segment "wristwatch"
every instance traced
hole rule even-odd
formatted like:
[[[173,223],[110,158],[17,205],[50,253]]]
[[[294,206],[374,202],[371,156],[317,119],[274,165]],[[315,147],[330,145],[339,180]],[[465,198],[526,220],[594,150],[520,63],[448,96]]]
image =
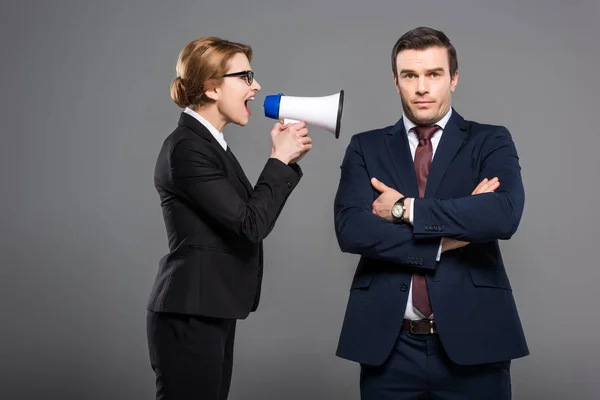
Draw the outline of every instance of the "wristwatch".
[[[406,222],[404,218],[404,214],[406,210],[406,208],[404,202],[406,198],[407,197],[403,197],[398,200],[395,203],[392,207],[391,211],[392,217],[392,222],[397,223],[402,223]]]

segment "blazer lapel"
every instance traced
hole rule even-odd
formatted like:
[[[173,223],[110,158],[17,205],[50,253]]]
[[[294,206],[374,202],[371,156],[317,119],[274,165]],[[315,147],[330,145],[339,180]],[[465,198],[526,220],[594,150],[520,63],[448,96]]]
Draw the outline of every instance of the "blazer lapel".
[[[406,132],[405,131],[403,120],[401,118],[390,130],[386,136],[384,143],[392,165],[393,165],[395,173],[393,177],[398,189],[404,196],[411,197],[418,197],[418,186],[414,164],[411,153]]]
[[[443,132],[442,137],[439,143],[432,161],[427,181],[426,189],[424,197],[434,197],[437,190],[449,165],[459,150],[465,142],[467,137],[467,130],[466,123],[462,117],[453,110],[452,115]]]
[[[200,121],[184,112],[182,112],[179,120],[179,124],[192,130],[205,140],[209,141],[213,145],[218,147],[218,150],[222,151],[227,163],[232,166],[238,178],[241,182],[246,190],[248,195],[252,194],[253,188],[248,180],[242,168],[233,154],[233,153],[225,151],[220,144],[216,141],[210,132]]]
[[[251,184],[244,173],[242,168],[237,159],[231,150],[230,146],[228,144],[228,150],[226,156],[228,158],[229,162],[233,164],[236,173],[239,179],[243,184],[249,196],[253,192],[253,188]]]

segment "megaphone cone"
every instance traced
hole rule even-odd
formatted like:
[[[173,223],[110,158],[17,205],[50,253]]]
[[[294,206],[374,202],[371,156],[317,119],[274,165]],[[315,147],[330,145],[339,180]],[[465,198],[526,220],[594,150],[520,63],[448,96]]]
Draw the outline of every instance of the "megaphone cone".
[[[337,139],[339,136],[341,119],[343,108],[344,92],[342,89],[340,92],[332,95],[320,97],[300,97],[286,96],[281,93],[274,95],[267,95],[264,102],[264,111],[266,117],[283,121],[284,123],[291,122],[303,121],[308,124],[322,128],[334,134]]]

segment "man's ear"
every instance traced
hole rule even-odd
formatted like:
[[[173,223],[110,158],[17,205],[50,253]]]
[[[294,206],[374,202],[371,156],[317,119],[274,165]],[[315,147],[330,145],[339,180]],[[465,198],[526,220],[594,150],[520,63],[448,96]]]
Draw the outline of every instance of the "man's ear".
[[[397,90],[398,94],[400,94],[400,90],[397,76],[393,73],[392,72],[393,81],[394,79],[394,84]]]
[[[458,82],[459,74],[458,70],[457,70],[451,80],[451,92],[454,92],[457,86]]]

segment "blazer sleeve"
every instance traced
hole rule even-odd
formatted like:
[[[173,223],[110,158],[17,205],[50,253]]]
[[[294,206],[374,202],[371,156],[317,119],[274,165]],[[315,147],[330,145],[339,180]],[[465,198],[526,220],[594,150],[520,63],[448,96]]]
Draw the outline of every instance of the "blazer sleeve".
[[[287,199],[300,180],[302,173],[298,166],[291,167],[274,158],[268,159],[248,201],[241,198],[220,167],[205,149],[190,140],[184,140],[177,143],[171,151],[170,164],[170,177],[174,185],[187,199],[191,204],[207,213],[221,226],[254,243],[258,243],[264,239],[271,230]]]
[[[342,251],[375,259],[408,265],[417,268],[436,269],[436,258],[440,241],[439,239],[431,239],[417,240],[413,235],[412,227],[407,224],[395,224],[372,213],[373,191],[365,164],[358,137],[354,135],[351,140],[346,151],[341,167],[341,176],[334,202],[335,229],[338,242]]]
[[[480,165],[479,181],[488,178],[498,177],[501,186],[494,192],[452,199],[442,200],[430,198],[414,200],[415,238],[450,237],[469,242],[485,242],[498,239],[509,239],[516,231],[519,225],[524,206],[525,196],[518,156],[515,145],[508,130],[503,127],[495,127],[494,131],[487,136],[481,147],[479,158],[474,165]]]

